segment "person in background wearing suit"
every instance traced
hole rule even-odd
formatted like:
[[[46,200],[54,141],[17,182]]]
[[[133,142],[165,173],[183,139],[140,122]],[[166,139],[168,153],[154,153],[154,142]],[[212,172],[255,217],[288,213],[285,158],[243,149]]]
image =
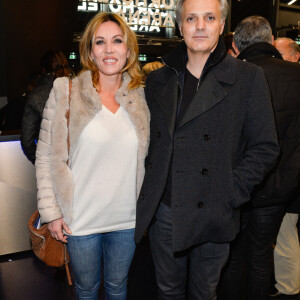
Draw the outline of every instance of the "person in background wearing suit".
[[[178,0],[175,16],[185,43],[163,58],[164,67],[150,73],[146,82],[145,93],[151,116],[150,145],[145,164],[146,170],[145,177],[137,204],[137,213],[135,239],[138,243],[148,228],[158,287],[159,299],[170,299],[174,300],[193,299],[201,300],[216,299],[216,289],[221,271],[227,260],[230,241],[234,239],[239,229],[239,207],[250,199],[250,195],[255,185],[259,184],[269,169],[273,166],[279,151],[269,90],[263,71],[255,65],[240,61],[227,54],[222,36],[228,5],[226,0]]]
[[[300,192],[298,192],[295,198],[290,203],[287,208],[287,211],[284,217],[278,234],[274,251],[274,268],[276,284],[275,283],[276,291],[270,297],[280,297],[284,295],[297,295],[300,291],[300,253],[299,236],[297,226],[297,222],[299,222],[300,204]],[[274,41],[274,45],[281,54],[284,60],[297,63],[299,62],[300,54],[300,47],[296,42],[288,38],[280,38]],[[296,90],[298,90],[298,100],[300,97],[300,74],[298,77],[298,84]],[[297,75],[300,71],[300,68],[297,66]]]
[[[269,298],[272,269],[273,248],[287,205],[296,198],[299,192],[300,164],[300,65],[284,61],[280,54],[272,44],[273,40],[271,26],[265,18],[258,16],[251,16],[241,21],[235,30],[233,46],[238,54],[237,59],[247,61],[261,67],[265,73],[271,93],[280,150],[280,154],[275,166],[267,173],[262,183],[255,188],[252,194],[250,204],[242,206],[242,230],[238,236],[232,244],[230,257],[222,279],[220,299],[240,300],[245,299],[265,300]],[[297,260],[299,265],[299,243],[298,245]],[[298,284],[300,279],[298,274]]]

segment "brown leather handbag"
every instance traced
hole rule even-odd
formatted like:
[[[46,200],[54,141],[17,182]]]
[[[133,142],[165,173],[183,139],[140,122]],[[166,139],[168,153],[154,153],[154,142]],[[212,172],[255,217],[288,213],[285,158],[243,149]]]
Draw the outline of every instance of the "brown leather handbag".
[[[70,273],[68,265],[69,261],[69,257],[66,245],[60,241],[58,241],[52,237],[47,224],[42,225],[40,228],[36,228],[36,224],[39,217],[40,216],[38,210],[36,210],[29,219],[28,226],[30,233],[31,240],[32,244],[32,249],[35,255],[47,265],[53,267],[60,267],[65,266],[69,285],[73,285],[72,284]],[[66,112],[67,123],[68,129],[68,152],[69,150],[69,120],[70,108]],[[72,82],[70,79],[69,84],[69,107],[70,107]]]
[[[65,244],[53,238],[48,228],[47,224],[42,225],[40,228],[36,228],[35,225],[39,217],[39,213],[37,209],[29,219],[28,226],[30,233],[31,240],[32,244],[32,249],[35,255],[47,265],[53,267],[61,267],[68,263],[69,259],[68,253]]]

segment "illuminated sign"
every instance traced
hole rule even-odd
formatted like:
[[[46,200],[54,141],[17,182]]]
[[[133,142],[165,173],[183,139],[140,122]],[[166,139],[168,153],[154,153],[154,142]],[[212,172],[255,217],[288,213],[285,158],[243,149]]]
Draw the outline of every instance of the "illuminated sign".
[[[147,61],[147,58],[146,54],[141,54],[138,56],[138,60],[140,61],[144,61],[143,62]]]
[[[69,59],[72,60],[76,60],[77,57],[75,52],[71,52],[69,55]]]
[[[175,12],[175,0],[79,0],[78,11],[94,12],[103,11],[107,11],[116,13],[123,17],[130,26],[132,30],[142,32],[159,32],[162,27],[170,30],[174,30],[175,24],[174,18]]]

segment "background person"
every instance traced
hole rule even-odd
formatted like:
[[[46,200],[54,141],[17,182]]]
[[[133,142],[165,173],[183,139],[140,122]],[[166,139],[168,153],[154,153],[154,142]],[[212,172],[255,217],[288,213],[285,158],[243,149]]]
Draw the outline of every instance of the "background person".
[[[289,38],[279,38],[274,41],[274,45],[278,51],[279,51],[283,58],[285,60],[298,63],[300,58],[300,46],[293,40]]]
[[[65,76],[70,77],[72,74],[65,56],[62,51],[49,51],[42,56],[40,64],[42,70],[40,76],[36,79],[36,83],[35,85],[27,97],[26,104],[24,110],[21,127],[21,136],[20,138],[23,151],[27,158],[34,164],[35,162],[36,143],[38,139],[40,127],[43,111],[53,85],[53,83],[56,78]]]
[[[300,291],[300,253],[299,234],[297,224],[299,222],[300,204],[300,197],[299,192],[287,207],[287,212],[284,217],[276,240],[276,246],[274,250],[274,270],[276,283],[275,285],[276,291],[271,296],[275,298],[284,295],[297,295]],[[298,44],[294,41],[288,38],[280,38],[275,41],[274,45],[281,54],[285,60],[298,63],[300,55],[300,49]],[[298,87],[300,83],[300,78],[298,81]],[[294,54],[298,53],[298,57]]]
[[[264,175],[273,165],[279,151],[268,86],[262,70],[254,65],[239,61],[227,54],[221,35],[223,31],[228,5],[226,0],[178,0],[175,16],[185,42],[163,58],[165,66],[150,73],[147,79],[145,92],[151,115],[151,133],[149,153],[146,159],[146,174],[137,204],[137,218],[135,240],[139,242],[148,226],[151,248],[159,291],[159,299],[170,299],[174,300],[193,299],[201,300],[216,299],[216,289],[222,267],[225,265],[229,251],[229,242],[234,239],[239,229],[239,206],[250,200],[250,194],[256,184],[260,183]]]
[[[80,57],[84,70],[73,80],[71,97],[69,127],[65,115],[68,106],[69,86],[68,78],[56,79],[45,108],[37,149],[36,164],[38,191],[38,206],[43,223],[49,223],[48,227],[53,237],[67,244],[75,279],[77,299],[96,299],[101,278],[101,257],[104,262],[104,281],[106,300],[125,300],[127,293],[127,278],[135,247],[134,237],[136,201],[144,176],[144,159],[147,152],[149,140],[149,113],[144,97],[142,76],[138,62],[138,47],[135,35],[120,16],[110,13],[99,13],[87,25],[80,44]],[[69,133],[70,148],[66,145]]]
[[[265,300],[269,298],[272,269],[273,247],[287,206],[297,195],[300,185],[300,162],[299,158],[300,152],[300,66],[282,60],[281,55],[272,44],[273,40],[270,24],[265,18],[258,16],[252,16],[240,21],[235,30],[233,46],[238,54],[237,59],[247,61],[259,66],[264,70],[271,93],[280,150],[279,158],[274,166],[266,175],[262,183],[256,187],[251,195],[251,200],[249,204],[242,207],[242,217],[241,232],[233,242],[231,246],[231,253],[224,274],[220,299],[240,300],[245,299]]]

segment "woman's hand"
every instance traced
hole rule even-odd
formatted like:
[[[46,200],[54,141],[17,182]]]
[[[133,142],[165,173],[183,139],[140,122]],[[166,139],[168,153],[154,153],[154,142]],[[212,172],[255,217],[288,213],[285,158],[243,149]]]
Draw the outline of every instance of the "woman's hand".
[[[64,218],[61,218],[48,223],[48,228],[53,238],[60,241],[64,243],[67,243],[67,238],[68,236],[63,233],[63,229],[66,233],[70,234],[72,233],[71,231],[63,219]]]

